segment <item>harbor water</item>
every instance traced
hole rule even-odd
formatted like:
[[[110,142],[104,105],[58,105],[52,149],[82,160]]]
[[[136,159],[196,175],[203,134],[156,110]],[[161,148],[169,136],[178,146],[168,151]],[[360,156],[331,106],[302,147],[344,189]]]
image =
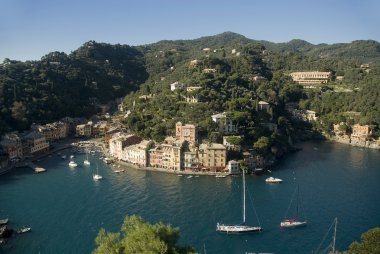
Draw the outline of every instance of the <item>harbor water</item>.
[[[235,177],[217,178],[213,176],[188,177],[129,168],[120,173],[114,173],[110,166],[99,159],[101,154],[89,155],[91,166],[84,166],[83,162],[86,157],[83,153],[75,155],[74,159],[79,165],[75,168],[68,168],[70,150],[65,150],[68,160],[54,154],[35,164],[48,169],[46,173],[36,174],[29,168],[17,169],[10,173],[0,176],[0,218],[10,218],[9,227],[18,228],[23,226],[31,227],[32,231],[12,238],[4,245],[0,245],[0,253],[20,254],[29,253],[91,253],[96,246],[94,240],[100,228],[104,228],[109,231],[119,230],[125,215],[138,214],[150,223],[163,222],[180,228],[181,235],[180,243],[194,246],[199,253],[276,253],[280,254],[313,253],[320,245],[320,250],[327,250],[333,239],[332,232],[327,233],[335,217],[338,218],[336,245],[337,250],[345,250],[352,241],[359,240],[361,233],[380,225],[380,154],[378,150],[364,149],[336,143],[322,142],[307,142],[299,145],[303,150],[288,156],[272,169],[272,173],[260,176],[250,175],[246,176],[247,196],[247,225],[261,225],[264,230],[260,233],[229,235],[216,233],[216,222],[229,224],[240,223],[242,219],[242,180],[240,176]],[[279,225],[287,212],[293,192],[299,184],[301,209],[308,222],[306,227],[291,229],[281,229]],[[269,184],[264,181],[269,176],[281,178],[285,181],[280,184]],[[103,177],[102,181],[94,181],[92,175],[96,170],[97,164]],[[326,234],[326,242],[321,242]]]

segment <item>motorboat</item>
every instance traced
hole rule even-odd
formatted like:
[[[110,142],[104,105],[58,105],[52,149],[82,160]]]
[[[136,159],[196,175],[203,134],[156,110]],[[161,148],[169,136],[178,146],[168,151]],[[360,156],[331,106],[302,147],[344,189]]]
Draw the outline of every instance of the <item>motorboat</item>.
[[[279,183],[283,182],[283,180],[279,178],[270,177],[265,180],[267,183]]]
[[[72,161],[70,161],[68,165],[71,167],[77,167],[78,166],[76,162]]]
[[[18,229],[15,231],[19,234],[25,233],[31,231],[31,228],[29,227],[25,227]]]

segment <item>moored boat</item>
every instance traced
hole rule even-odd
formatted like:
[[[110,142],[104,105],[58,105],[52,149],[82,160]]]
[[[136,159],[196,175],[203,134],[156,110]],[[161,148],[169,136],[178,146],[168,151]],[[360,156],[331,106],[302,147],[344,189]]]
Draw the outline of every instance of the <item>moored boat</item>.
[[[25,227],[18,229],[15,231],[19,234],[25,233],[31,231],[31,228],[29,227]]]
[[[9,219],[7,218],[3,219],[0,219],[0,225],[4,225],[8,223]]]
[[[303,207],[301,206],[300,205],[299,190],[299,186],[297,186],[296,192],[294,192],[290,201],[290,203],[286,213],[285,218],[281,221],[280,226],[280,227],[285,228],[293,228],[297,227],[306,226],[307,222],[306,220],[301,220],[299,215],[300,209]],[[297,193],[296,209],[296,213],[294,217],[291,219],[287,216],[292,205],[292,202],[296,193]]]
[[[265,180],[267,183],[279,183],[283,182],[283,180],[279,178],[270,177]]]
[[[68,165],[71,167],[77,167],[77,163],[73,162],[75,161],[70,161]]]
[[[233,225],[228,225],[217,223],[216,227],[216,231],[218,232],[225,233],[244,233],[259,232],[263,230],[260,226],[253,226],[245,225],[246,219],[246,209],[245,205],[246,201],[245,186],[245,172],[243,172],[243,220],[241,224]]]

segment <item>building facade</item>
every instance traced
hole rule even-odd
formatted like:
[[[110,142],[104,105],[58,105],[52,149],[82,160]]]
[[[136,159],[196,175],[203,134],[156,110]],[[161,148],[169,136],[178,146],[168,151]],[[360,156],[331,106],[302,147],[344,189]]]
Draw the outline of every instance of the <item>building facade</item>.
[[[224,171],[226,166],[226,161],[227,157],[226,148],[224,145],[215,143],[202,143],[199,147],[199,162],[202,168],[206,170],[213,171]]]
[[[324,84],[328,82],[331,78],[331,72],[309,71],[311,72],[294,72],[290,73],[290,75],[295,82],[301,85],[309,85]]]
[[[237,126],[233,123],[232,118],[228,117],[226,113],[224,112],[222,113],[212,115],[212,119],[218,126],[218,131],[224,133],[233,133],[237,132]]]
[[[182,124],[181,122],[177,122],[176,125],[176,138],[185,140],[189,142],[190,144],[195,145],[197,142],[197,131],[195,125],[189,124]]]

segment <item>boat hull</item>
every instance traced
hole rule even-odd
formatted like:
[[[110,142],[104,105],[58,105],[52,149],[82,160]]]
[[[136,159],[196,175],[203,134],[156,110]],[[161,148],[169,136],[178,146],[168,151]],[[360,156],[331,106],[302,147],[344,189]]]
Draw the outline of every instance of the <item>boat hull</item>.
[[[306,226],[307,222],[305,221],[283,221],[280,223],[280,227],[285,228],[292,228]]]
[[[217,224],[217,226],[216,231],[221,233],[236,234],[244,233],[261,232],[263,228],[259,227],[250,226],[240,225],[229,225]]]

